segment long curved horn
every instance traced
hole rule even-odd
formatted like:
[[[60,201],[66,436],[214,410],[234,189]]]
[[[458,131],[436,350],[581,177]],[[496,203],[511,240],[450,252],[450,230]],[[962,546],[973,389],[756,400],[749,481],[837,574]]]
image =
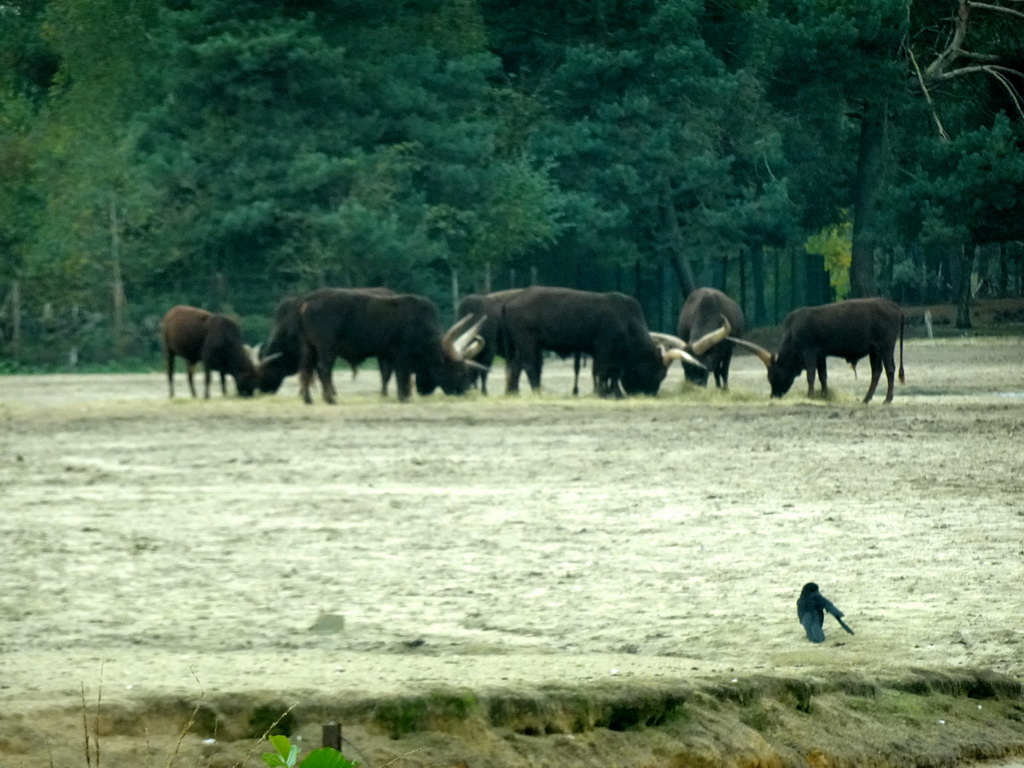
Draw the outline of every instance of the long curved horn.
[[[729,340],[738,345],[753,351],[768,368],[774,364],[775,356],[762,347],[746,340],[729,336]]]
[[[486,315],[482,316],[478,321],[468,328],[464,327],[472,320],[473,314],[464,316],[447,331],[442,340],[442,344],[449,356],[456,360],[461,360],[466,357],[465,350],[478,334],[479,329],[487,319]]]
[[[650,331],[649,334],[653,342],[657,345],[666,349],[675,349],[684,350],[688,348],[687,342],[678,337],[670,334]]]
[[[707,366],[684,349],[676,348],[666,349],[663,347],[659,347],[662,353],[663,362],[667,368],[676,360],[682,360],[690,364],[701,368],[707,370]]]
[[[467,314],[462,317],[453,324],[445,333],[442,342],[447,345],[453,343],[457,336],[462,332],[465,327],[472,319],[472,314]]]
[[[484,338],[480,334],[474,336],[467,345],[463,353],[463,356],[467,361],[477,356],[484,348],[486,343]]]
[[[728,337],[732,329],[728,319],[722,314],[723,324],[720,328],[705,335],[694,341],[690,342],[689,347],[693,354],[700,355],[704,353],[713,346],[719,343]]]
[[[253,365],[258,366],[260,362],[258,358],[260,345],[253,347],[247,344],[243,344],[243,348],[247,357]]]

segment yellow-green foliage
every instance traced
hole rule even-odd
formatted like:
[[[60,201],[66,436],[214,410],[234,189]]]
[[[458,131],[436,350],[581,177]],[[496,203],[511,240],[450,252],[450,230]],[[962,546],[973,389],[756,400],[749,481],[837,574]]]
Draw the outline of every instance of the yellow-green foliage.
[[[830,284],[834,290],[837,299],[845,299],[850,289],[849,270],[852,258],[852,222],[845,220],[838,224],[824,227],[816,234],[811,236],[805,243],[805,249],[807,253],[821,254],[824,258],[825,266],[830,275]]]

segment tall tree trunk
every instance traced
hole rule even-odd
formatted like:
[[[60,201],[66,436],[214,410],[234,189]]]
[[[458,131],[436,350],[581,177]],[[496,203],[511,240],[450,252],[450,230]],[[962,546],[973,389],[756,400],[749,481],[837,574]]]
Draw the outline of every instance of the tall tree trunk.
[[[861,128],[854,194],[854,214],[852,257],[850,271],[851,297],[867,297],[878,295],[874,273],[874,251],[876,244],[875,222],[876,218],[876,200],[882,165],[885,111],[883,103],[869,102],[865,107],[861,122]]]
[[[668,249],[668,259],[676,275],[682,295],[686,297],[696,289],[696,282],[688,260],[686,257],[671,188],[671,184],[667,178],[664,183],[664,193],[663,205]]]
[[[739,295],[738,302],[745,316],[750,315],[747,299],[746,259],[743,250],[739,251]]]
[[[753,297],[753,325],[767,325],[767,309],[765,299],[765,288],[766,284],[763,245],[753,249],[751,255],[751,262]]]
[[[117,214],[117,203],[116,196],[112,195],[109,204],[110,244],[112,267],[112,299],[113,311],[114,355],[119,356],[123,353],[125,296],[122,278],[122,270],[120,250],[120,227]]]
[[[1009,278],[1008,251],[1006,243],[1000,243],[999,248],[999,260],[998,283],[996,287],[996,295],[1001,298],[1009,296],[1008,290]]]
[[[972,275],[975,258],[976,247],[972,244],[962,246],[960,258],[960,276],[958,290],[958,298],[956,327],[960,329],[968,329],[972,328],[970,316],[970,304],[972,296]]]

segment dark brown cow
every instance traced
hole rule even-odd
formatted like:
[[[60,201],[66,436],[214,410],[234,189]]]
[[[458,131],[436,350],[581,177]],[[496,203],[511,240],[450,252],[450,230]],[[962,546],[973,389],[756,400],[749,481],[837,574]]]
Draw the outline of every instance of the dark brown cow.
[[[286,298],[280,302],[275,311],[274,322],[270,336],[260,350],[262,364],[259,391],[266,393],[277,393],[285,377],[299,373],[303,343],[299,321],[299,308],[304,296]],[[378,360],[382,382],[381,393],[386,396],[388,382],[392,373],[385,360]],[[386,287],[368,287],[347,289],[380,296],[397,295]],[[350,361],[354,376],[361,361],[356,362]]]
[[[687,358],[699,365],[692,355],[725,338],[729,332],[727,322],[710,338],[691,344],[665,334],[652,334],[647,327],[639,302],[622,293],[599,293],[562,288],[536,286],[523,289],[504,303],[503,322],[508,347],[506,393],[517,394],[520,375],[525,370],[532,389],[540,388],[543,351],[552,351],[563,357],[583,353],[592,357],[595,392],[602,396],[621,396],[623,388],[627,394],[655,395],[672,361]]]
[[[165,315],[162,322],[162,330],[166,359],[166,367],[170,398],[174,396],[174,369],[175,357],[180,356],[186,361],[188,382],[193,397],[197,397],[193,376],[196,365],[202,361],[205,372],[204,398],[209,398],[212,371],[219,371],[222,393],[227,395],[225,377],[229,374],[234,378],[238,394],[245,397],[253,395],[259,379],[259,368],[254,360],[252,350],[244,344],[240,327],[232,318],[190,306],[180,305],[172,308]]]
[[[686,341],[702,337],[718,328],[723,317],[727,319],[731,327],[731,336],[738,338],[744,334],[744,315],[739,305],[723,292],[713,288],[697,288],[689,295],[681,310],[677,330],[678,336]],[[698,356],[705,367],[696,366],[682,360],[686,380],[701,386],[707,386],[709,372],[714,375],[716,387],[720,389],[728,389],[729,370],[734,347],[733,342],[727,339],[712,346],[702,355]]]
[[[508,289],[487,294],[471,294],[464,297],[460,302],[457,313],[460,317],[469,314],[476,316],[486,316],[486,320],[480,328],[479,334],[483,340],[484,348],[476,358],[477,362],[489,369],[496,356],[506,356],[504,334],[502,326],[502,310],[507,301],[520,293],[524,289]],[[470,370],[471,385],[475,386],[479,379],[482,394],[487,394],[487,370]],[[578,373],[580,365],[580,357],[578,353],[575,357],[576,383],[573,394],[578,394]]]
[[[490,367],[496,355],[506,356],[502,322],[502,310],[505,302],[519,293],[523,289],[509,289],[488,294],[470,294],[463,298],[459,305],[458,315],[463,316],[467,314],[486,315],[487,319],[479,331],[485,345],[483,350],[476,359],[481,364]],[[487,395],[487,372],[471,370],[470,375],[471,385],[475,386],[479,379],[482,393]],[[576,352],[574,356],[574,378],[573,395],[579,395],[578,383],[582,361],[582,353]]]
[[[806,370],[809,398],[814,396],[815,371],[820,379],[822,397],[827,396],[826,358],[830,356],[843,358],[852,365],[865,356],[869,356],[871,367],[871,382],[863,402],[868,404],[875,392],[884,367],[888,388],[884,403],[891,403],[893,398],[895,363],[894,355],[897,338],[900,346],[899,382],[905,382],[903,359],[904,314],[898,305],[884,298],[848,299],[832,304],[795,309],[785,318],[781,343],[776,356],[752,342],[734,339],[737,344],[753,350],[766,365],[773,397],[783,397],[801,371]]]
[[[469,386],[468,369],[475,364],[470,358],[482,349],[476,334],[484,318],[471,325],[472,317],[463,318],[446,333],[440,324],[437,308],[428,298],[410,294],[386,296],[372,295],[363,291],[327,288],[313,292],[302,299],[299,309],[299,323],[303,341],[302,358],[300,364],[300,392],[304,402],[311,403],[309,387],[315,370],[319,377],[325,402],[334,403],[336,395],[331,373],[335,359],[339,357],[355,365],[374,356],[396,374],[399,401],[407,400],[411,393],[412,378],[415,374],[417,390],[426,395],[439,386],[447,394],[463,394]]]

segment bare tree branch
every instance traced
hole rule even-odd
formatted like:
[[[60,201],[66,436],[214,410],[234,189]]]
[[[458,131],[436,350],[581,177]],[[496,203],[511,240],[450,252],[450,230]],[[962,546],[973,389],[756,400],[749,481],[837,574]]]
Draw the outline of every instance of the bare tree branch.
[[[967,51],[962,51],[961,54],[963,58],[978,62],[994,64],[1001,60],[999,56],[994,54],[984,54]]]
[[[926,84],[924,78],[912,49],[908,45],[907,50],[915,71],[923,94],[930,108],[940,136],[944,141],[949,141],[950,139],[935,108],[934,102]]]
[[[994,12],[1002,13],[1024,19],[1024,11],[1020,11],[1013,9],[991,4],[974,2],[971,0],[970,5],[971,7],[987,10]]]
[[[1022,74],[1008,68],[996,66],[986,67],[986,71],[996,79],[1001,84],[1016,108],[1018,114],[1023,121],[1024,119],[1024,107],[1019,93],[1010,80],[1002,73],[1007,72],[1020,76]]]
[[[956,16],[953,36],[948,45],[925,70],[924,74],[929,78],[933,78],[938,74],[944,71],[947,65],[962,54],[962,45],[967,33],[967,25],[971,4],[966,0],[958,0],[958,7]]]

